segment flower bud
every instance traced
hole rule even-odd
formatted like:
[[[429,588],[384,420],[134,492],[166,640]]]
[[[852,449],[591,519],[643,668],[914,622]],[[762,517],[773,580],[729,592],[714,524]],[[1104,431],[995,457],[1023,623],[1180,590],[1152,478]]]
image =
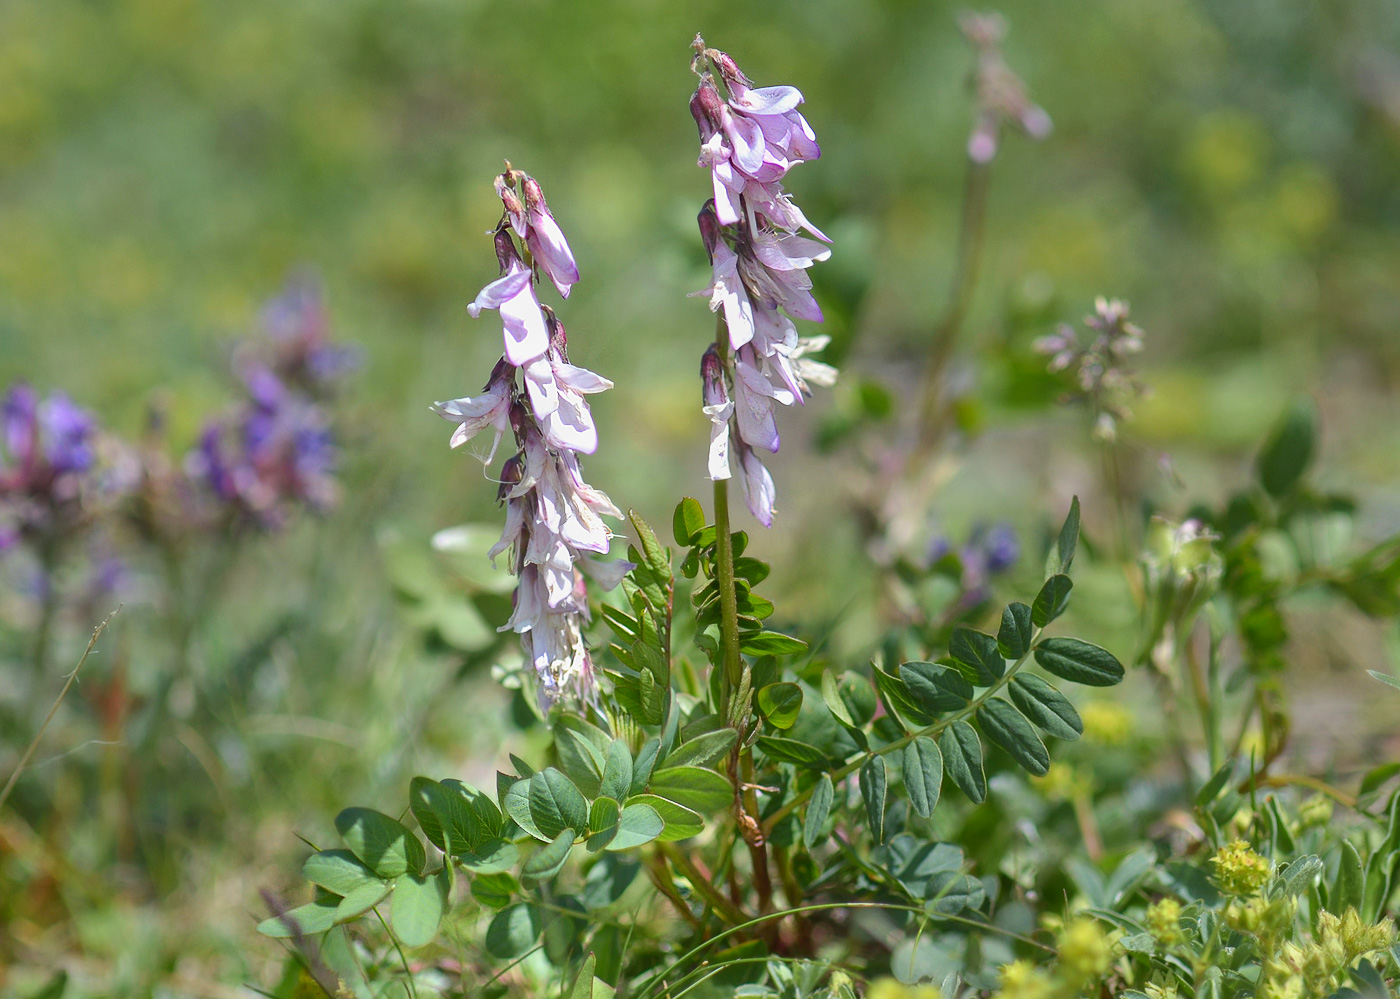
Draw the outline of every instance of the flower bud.
[[[521,458],[518,454],[505,461],[500,474],[500,483],[497,493],[497,499],[498,505],[504,503],[509,494],[521,480],[523,476],[523,463]]]
[[[494,237],[495,250],[502,273],[508,271],[513,263],[520,262],[520,257],[508,229],[503,228],[497,230]]]
[[[697,220],[702,238],[710,262],[713,266],[715,251],[721,241],[721,227],[715,209],[715,202],[712,198],[707,201],[698,215]]]
[[[690,100],[690,109],[699,129],[701,141],[704,142],[721,129],[724,102],[712,79],[705,77]]]
[[[723,406],[730,401],[722,361],[715,345],[711,343],[702,357],[701,371],[703,386],[703,405],[708,406]]]

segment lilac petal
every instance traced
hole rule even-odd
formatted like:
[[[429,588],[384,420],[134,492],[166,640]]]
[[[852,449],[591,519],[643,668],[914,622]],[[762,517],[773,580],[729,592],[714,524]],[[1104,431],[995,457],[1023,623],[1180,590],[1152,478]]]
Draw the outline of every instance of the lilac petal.
[[[749,89],[745,88],[742,93],[736,93],[729,102],[731,106],[741,111],[756,115],[778,115],[792,110],[805,101],[803,96],[797,88],[789,86],[773,86],[763,88]]]
[[[827,260],[831,254],[831,248],[816,241],[793,235],[759,237],[755,244],[755,256],[764,265],[776,270],[791,270],[810,268],[814,263]]]
[[[472,318],[478,318],[482,309],[499,309],[506,302],[517,296],[530,280],[530,272],[522,266],[514,267],[505,274],[484,287],[473,302],[468,305],[468,311]]]
[[[741,459],[743,473],[746,505],[755,518],[765,527],[771,527],[775,510],[776,492],[772,478],[768,471],[752,450],[744,449]]]
[[[596,451],[598,444],[597,430],[589,408],[582,398],[576,393],[567,390],[559,393],[557,408],[542,421],[546,439],[551,446],[590,455]]]
[[[757,170],[763,165],[765,142],[761,127],[754,120],[726,112],[724,116],[724,133],[730,141],[733,152],[731,160],[740,171],[749,174]]]
[[[536,358],[543,357],[548,349],[549,335],[533,287],[529,284],[527,271],[527,281],[519,293],[501,305],[500,309],[505,335],[505,353],[509,362],[523,368]]]
[[[746,443],[773,452],[779,450],[780,440],[773,409],[773,389],[766,377],[754,367],[743,359],[737,359],[735,367],[736,377],[734,386],[736,413],[740,438]]]
[[[621,559],[609,560],[586,558],[578,561],[578,568],[591,578],[606,592],[615,588],[627,574],[638,564]]]
[[[549,359],[541,355],[524,366],[524,379],[536,420],[543,420],[556,411],[559,405],[559,389]]]
[[[710,446],[707,466],[710,479],[714,481],[728,480],[732,475],[729,458],[730,440],[729,418],[734,408],[732,401],[721,405],[707,406],[703,410],[712,421]]]
[[[561,296],[565,298],[569,296],[571,286],[579,280],[579,274],[575,260],[567,241],[553,217],[541,207],[535,206],[529,212],[530,232],[527,243],[536,260],[555,285]]]
[[[559,382],[576,392],[587,394],[594,394],[611,389],[614,385],[611,381],[589,370],[564,362],[555,362],[554,367],[555,375]]]
[[[732,169],[727,162],[712,169],[712,183],[718,221],[723,225],[737,224],[740,219],[739,209],[740,205],[739,192],[734,190],[729,181],[732,177]]]

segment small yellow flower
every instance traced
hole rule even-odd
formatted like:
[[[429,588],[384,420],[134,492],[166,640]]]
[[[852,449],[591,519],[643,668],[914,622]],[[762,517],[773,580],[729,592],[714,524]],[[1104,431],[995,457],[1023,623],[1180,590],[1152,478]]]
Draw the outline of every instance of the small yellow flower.
[[[1333,812],[1333,805],[1331,800],[1321,795],[1313,795],[1299,806],[1299,818],[1303,827],[1325,826],[1331,819]]]
[[[1105,973],[1111,964],[1112,956],[1112,942],[1098,921],[1086,916],[1070,921],[1059,935],[1057,941],[1057,948],[1063,972],[1080,982]]]
[[[1170,898],[1164,898],[1150,905],[1146,914],[1149,931],[1156,942],[1166,949],[1183,944],[1185,937],[1180,927],[1181,905],[1177,900]]]
[[[911,990],[905,985],[892,977],[883,977],[870,982],[865,993],[865,999],[912,999]]]
[[[1052,983],[1048,976],[1026,960],[1018,960],[1000,968],[1000,989],[995,995],[997,999],[1050,999],[1053,993]]]
[[[1084,731],[1083,736],[1086,741],[1111,746],[1124,745],[1130,741],[1134,727],[1134,719],[1129,711],[1117,703],[1104,700],[1096,700],[1085,705],[1080,712]]]
[[[1219,850],[1211,860],[1215,868],[1216,882],[1225,894],[1237,896],[1248,896],[1256,893],[1271,877],[1271,866],[1268,860],[1257,853],[1244,840],[1236,840]]]
[[[1089,791],[1088,783],[1070,764],[1057,761],[1051,763],[1045,775],[1030,777],[1031,783],[1048,799],[1055,800],[1070,799]]]

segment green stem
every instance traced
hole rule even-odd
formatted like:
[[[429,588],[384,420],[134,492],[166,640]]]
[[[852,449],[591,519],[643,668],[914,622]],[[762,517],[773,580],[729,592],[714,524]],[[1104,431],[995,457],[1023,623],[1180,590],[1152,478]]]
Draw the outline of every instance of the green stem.
[[[685,876],[716,913],[732,926],[749,922],[751,918],[727,898],[696,866],[685,852],[678,849],[671,843],[658,843],[658,851]]]
[[[1016,660],[996,682],[962,708],[924,728],[908,734],[899,739],[866,753],[830,774],[834,784],[856,772],[873,756],[891,753],[904,748],[917,738],[937,735],[950,725],[973,714],[1007,684],[1028,661],[1043,629],[1037,629],[1032,637],[1031,646],[1023,656]],[[808,800],[816,788],[815,783],[811,788],[801,792],[778,809],[765,821],[763,826],[765,833],[771,832],[781,820]]]

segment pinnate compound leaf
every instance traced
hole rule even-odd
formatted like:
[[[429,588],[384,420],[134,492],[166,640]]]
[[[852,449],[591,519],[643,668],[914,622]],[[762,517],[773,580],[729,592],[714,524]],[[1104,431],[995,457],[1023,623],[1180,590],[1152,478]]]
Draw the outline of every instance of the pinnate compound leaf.
[[[726,727],[696,736],[679,745],[663,762],[665,767],[688,765],[702,767],[712,767],[728,755],[738,737],[735,729]]]
[[[380,878],[391,879],[406,873],[420,874],[426,861],[425,850],[414,834],[395,819],[372,809],[353,807],[342,811],[335,819],[337,830],[351,851]]]
[[[1019,710],[1050,736],[1066,741],[1078,740],[1083,731],[1083,724],[1077,711],[1068,699],[1049,683],[1039,677],[1022,673],[1013,678],[1008,687],[1010,698]]]
[[[423,947],[435,938],[442,919],[448,909],[450,881],[439,872],[428,876],[407,876],[399,879],[395,887],[391,907],[390,924],[401,945],[411,948]]]
[[[568,777],[558,770],[551,767],[531,777],[529,785],[529,811],[536,827],[544,837],[553,840],[566,828],[579,835],[586,834],[588,827],[588,808],[586,800]]]
[[[998,648],[997,641],[988,635],[963,626],[954,629],[949,642],[949,654],[965,671],[965,675],[978,686],[986,687],[996,682],[1005,673],[1005,662]]]
[[[801,709],[803,698],[802,688],[797,684],[790,682],[779,682],[766,685],[757,692],[757,703],[760,711],[766,719],[778,729],[789,729],[796,723]]]
[[[861,768],[859,775],[860,788],[866,809],[870,830],[875,842],[880,843],[884,842],[884,816],[887,794],[887,769],[883,756],[874,755]]]
[[[834,797],[834,788],[830,775],[823,773],[820,778],[809,800],[803,826],[803,843],[809,850],[822,839],[825,824],[829,815]]]
[[[1069,576],[1057,573],[1046,580],[1033,602],[1031,616],[1034,627],[1043,628],[1063,614],[1068,605],[1070,594],[1073,588],[1073,583]]]
[[[1007,751],[1018,764],[1036,776],[1043,776],[1048,772],[1049,762],[1048,752],[1029,721],[1008,700],[993,698],[984,703],[977,711],[977,719],[983,730],[991,740]]]
[[[1124,679],[1124,667],[1112,654],[1098,646],[1074,638],[1052,638],[1041,642],[1035,649],[1035,661],[1047,671],[1065,680],[1089,686],[1113,686]]]
[[[931,738],[919,736],[906,746],[903,752],[903,779],[913,809],[920,817],[929,818],[938,802],[943,778],[943,758],[938,746]]]
[[[521,872],[521,883],[527,887],[532,887],[551,879],[561,870],[568,857],[576,838],[574,830],[566,827],[548,844],[540,848],[526,861]]]
[[[1001,623],[997,637],[998,649],[1004,658],[1015,661],[1021,659],[1030,649],[1034,631],[1032,608],[1024,603],[1014,602],[1004,609]]]
[[[939,741],[947,773],[968,798],[975,803],[984,802],[986,795],[986,781],[980,740],[975,730],[967,722],[957,721],[944,730]]]

